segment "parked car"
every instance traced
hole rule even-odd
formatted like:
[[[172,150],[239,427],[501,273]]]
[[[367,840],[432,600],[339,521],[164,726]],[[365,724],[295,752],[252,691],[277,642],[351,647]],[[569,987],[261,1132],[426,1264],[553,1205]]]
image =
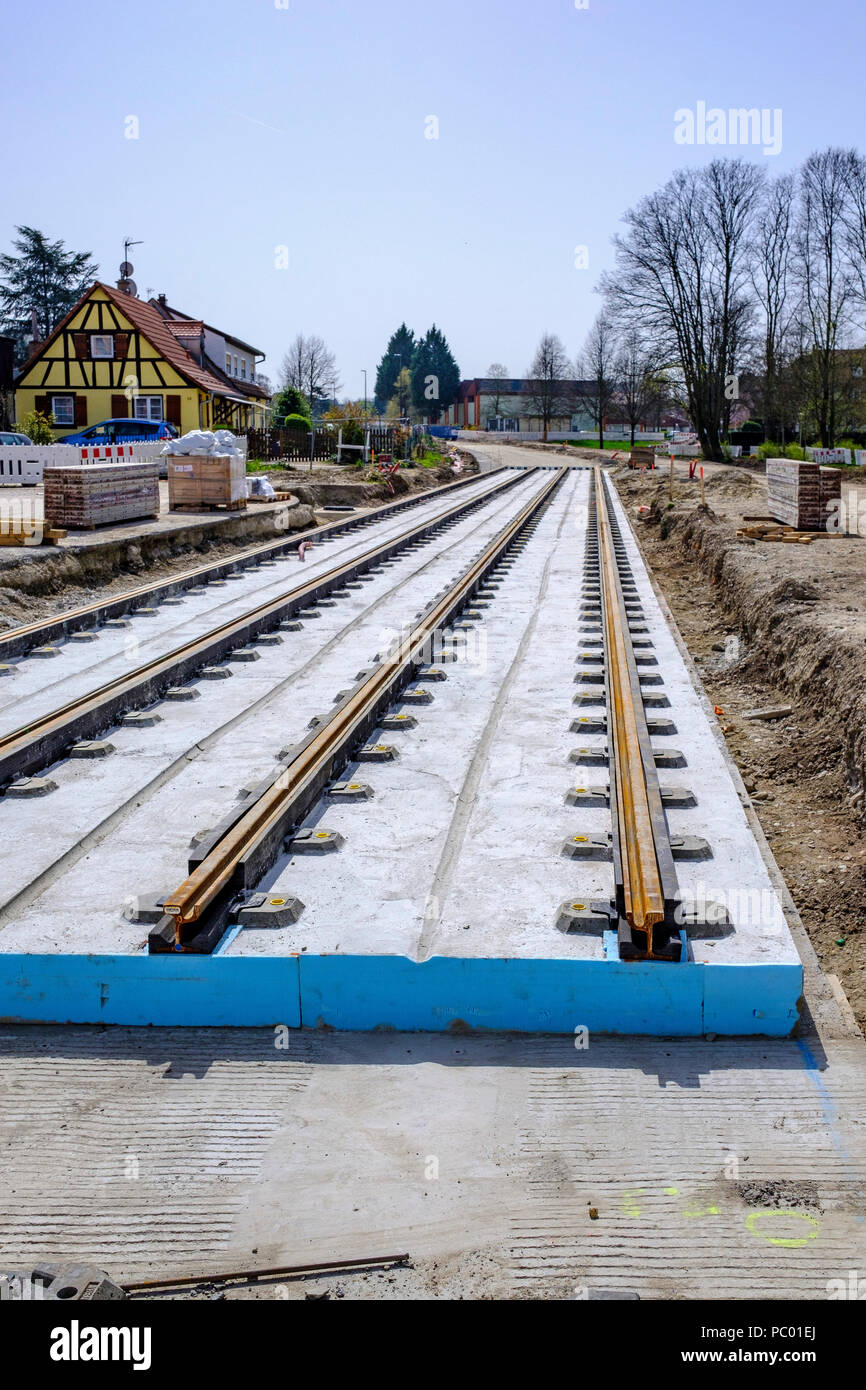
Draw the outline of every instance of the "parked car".
[[[23,433],[17,432],[2,431],[0,434],[0,446],[32,445],[33,441]]]
[[[91,446],[122,444],[168,439],[179,436],[179,430],[167,421],[148,421],[131,418],[113,418],[98,423],[79,432],[65,436],[60,442],[77,446]]]

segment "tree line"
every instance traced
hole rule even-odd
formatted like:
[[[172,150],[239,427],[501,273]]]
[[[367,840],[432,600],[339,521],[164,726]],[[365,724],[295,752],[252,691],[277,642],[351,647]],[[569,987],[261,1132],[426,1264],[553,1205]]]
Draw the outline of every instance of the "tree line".
[[[701,168],[682,170],[624,214],[625,232],[614,238],[615,266],[599,283],[604,304],[586,344],[585,359],[598,406],[625,394],[621,364],[624,358],[636,369],[627,374],[632,389],[644,376],[663,379],[690,417],[706,458],[721,459],[735,403],[741,399],[762,423],[764,438],[783,442],[798,435],[832,448],[841,431],[863,428],[862,364],[855,346],[866,325],[866,160],[854,149],[831,148],[811,154],[797,171],[776,177],[740,158],[718,159]]]

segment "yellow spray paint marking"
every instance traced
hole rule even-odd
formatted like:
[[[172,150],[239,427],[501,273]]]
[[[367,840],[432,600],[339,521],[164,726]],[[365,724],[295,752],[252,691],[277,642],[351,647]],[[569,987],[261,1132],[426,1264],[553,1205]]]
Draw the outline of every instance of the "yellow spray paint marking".
[[[328,832],[316,832],[315,838],[323,839],[328,837]]]
[[[820,1225],[817,1219],[803,1212],[779,1210],[770,1211],[757,1211],[749,1213],[745,1222],[747,1230],[753,1235],[773,1245],[788,1248],[802,1248],[819,1235]],[[786,1218],[806,1222],[811,1229],[804,1236],[797,1238],[788,1238],[772,1236],[769,1232],[758,1229],[758,1223],[764,1221],[778,1218]]]
[[[678,1190],[675,1186],[663,1188],[665,1195],[673,1196],[678,1195]]]
[[[632,1199],[642,1193],[644,1189],[638,1188],[627,1190],[623,1195],[621,1203],[621,1209],[624,1214],[634,1219],[640,1218],[642,1210]]]
[[[587,842],[587,836],[578,835],[573,837],[574,842],[578,843],[582,843]]]
[[[683,1214],[687,1219],[697,1219],[705,1216],[716,1215],[720,1215],[720,1209],[713,1204],[703,1208],[684,1209]]]

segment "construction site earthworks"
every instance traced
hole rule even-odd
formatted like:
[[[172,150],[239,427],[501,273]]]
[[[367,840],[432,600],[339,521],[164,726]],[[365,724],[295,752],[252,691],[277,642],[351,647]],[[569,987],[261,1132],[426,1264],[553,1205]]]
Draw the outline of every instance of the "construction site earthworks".
[[[60,541],[31,622],[15,621],[40,573],[30,555],[3,567],[0,705],[0,836],[4,866],[0,924],[0,1036],[6,1193],[0,1224],[7,1284],[39,1296],[142,1300],[823,1298],[863,1256],[864,1068],[863,617],[856,598],[866,567],[866,541],[844,519],[833,533],[799,531],[773,517],[764,473],[729,465],[636,467],[580,449],[463,442],[460,467],[395,493],[275,504],[310,508],[287,526],[197,521],[191,535],[140,534],[147,574],[121,540]],[[842,482],[836,512],[856,517],[859,487]]]

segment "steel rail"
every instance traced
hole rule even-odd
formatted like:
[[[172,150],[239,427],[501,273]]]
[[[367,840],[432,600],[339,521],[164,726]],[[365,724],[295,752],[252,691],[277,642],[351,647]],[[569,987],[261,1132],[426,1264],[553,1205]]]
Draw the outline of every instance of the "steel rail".
[[[457,504],[352,558],[343,561],[302,586],[286,592],[144,664],[0,738],[0,783],[30,773],[54,760],[75,738],[92,737],[110,724],[119,711],[126,712],[136,704],[147,704],[159,697],[159,686],[172,674],[185,678],[210,660],[218,659],[242,641],[251,640],[251,627],[257,634],[287,614],[299,610],[333,588],[452,518],[505,492],[536,470],[531,470]]]
[[[385,518],[468,486],[483,477],[493,477],[506,471],[504,466],[485,474],[470,474],[453,482],[384,504],[358,515],[346,516],[320,526],[297,532],[291,536],[247,548],[230,557],[191,569],[171,577],[127,590],[121,594],[87,604],[52,617],[6,630],[0,636],[0,662],[26,654],[31,648],[85,627],[90,621],[97,622],[123,615],[143,602],[169,596],[209,578],[224,577],[258,560],[295,551],[302,542],[320,541]]]
[[[665,895],[657,854],[655,833],[638,720],[644,720],[643,709],[637,712],[628,652],[631,644],[614,547],[604,484],[599,467],[594,468],[603,618],[606,646],[610,728],[609,733],[615,784],[611,786],[611,806],[617,817],[626,922],[629,926],[646,935],[648,956],[653,954],[653,928],[665,920]]]
[[[487,546],[481,554],[438,601],[424,614],[398,648],[384,659],[281,771],[280,775],[230,829],[163,904],[164,914],[174,922],[175,949],[183,949],[184,929],[197,922],[209,906],[235,883],[236,870],[260,842],[272,836],[289,810],[300,805],[300,815],[306,814],[305,806],[314,802],[339,751],[352,745],[363,725],[393,701],[393,693],[410,670],[421,662],[421,654],[437,630],[463,605],[486,573],[529,520],[541,507],[570,470],[560,468],[536,497],[532,498]]]

